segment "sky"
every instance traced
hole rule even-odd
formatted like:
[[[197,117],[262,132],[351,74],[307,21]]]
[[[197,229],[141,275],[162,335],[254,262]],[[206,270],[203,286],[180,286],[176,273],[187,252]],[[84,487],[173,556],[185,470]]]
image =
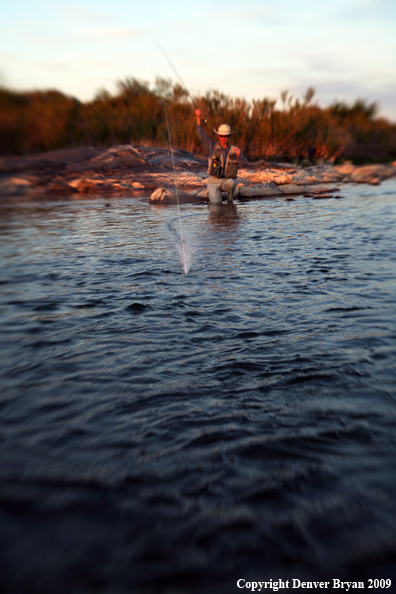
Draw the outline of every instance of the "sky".
[[[55,3],[51,0],[2,0],[0,8],[0,84],[18,90],[45,89],[54,88],[83,100],[91,100],[101,88],[115,93],[117,81],[132,77],[154,84],[156,77],[170,78],[177,83],[175,74],[159,49],[158,44],[164,49],[191,94],[202,94],[211,89],[216,89],[232,97],[241,97],[248,100],[265,98],[279,99],[281,92],[287,90],[296,98],[301,98],[311,85],[315,90],[314,102],[326,106],[337,100],[351,103],[359,98],[379,104],[379,115],[396,122],[396,0],[276,0],[221,0],[192,3],[187,0],[80,0]]]

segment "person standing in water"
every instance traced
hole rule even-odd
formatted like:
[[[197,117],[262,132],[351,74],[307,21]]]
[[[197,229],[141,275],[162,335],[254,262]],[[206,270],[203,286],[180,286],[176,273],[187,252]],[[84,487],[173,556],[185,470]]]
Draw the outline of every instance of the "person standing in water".
[[[233,203],[233,198],[236,182],[237,172],[239,166],[246,166],[247,160],[241,153],[240,148],[230,145],[229,138],[232,133],[230,126],[226,124],[219,125],[218,131],[214,130],[218,138],[218,141],[211,140],[205,132],[201,124],[202,112],[196,108],[195,113],[197,120],[197,127],[196,132],[205,150],[208,154],[208,170],[209,178],[207,184],[208,192],[208,196],[211,203],[222,204],[222,191],[227,193],[227,199],[229,203]]]

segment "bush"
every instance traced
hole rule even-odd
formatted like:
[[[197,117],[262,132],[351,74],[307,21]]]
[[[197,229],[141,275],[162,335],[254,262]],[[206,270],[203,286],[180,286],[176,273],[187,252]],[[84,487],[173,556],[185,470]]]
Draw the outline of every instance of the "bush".
[[[54,90],[19,93],[0,88],[0,153],[22,155],[60,148],[90,145],[107,146],[128,143],[168,147],[168,132],[164,106],[167,112],[174,147],[194,152],[202,150],[195,132],[195,120],[191,98],[181,86],[167,79],[157,78],[153,88],[146,82],[128,78],[117,83],[117,91],[113,96],[106,90],[99,91],[93,100],[85,103]],[[301,102],[286,91],[281,93],[281,105],[277,108],[277,101],[265,98],[249,102],[241,98],[232,98],[216,90],[210,90],[203,96],[194,98],[194,103],[200,107],[209,123],[208,135],[221,123],[228,122],[234,131],[233,141],[251,161],[260,159],[303,161],[309,159],[352,160],[356,162],[380,162],[396,160],[396,125],[377,117],[378,107],[359,98],[352,106],[338,101],[325,109],[311,103],[315,90],[310,86]]]

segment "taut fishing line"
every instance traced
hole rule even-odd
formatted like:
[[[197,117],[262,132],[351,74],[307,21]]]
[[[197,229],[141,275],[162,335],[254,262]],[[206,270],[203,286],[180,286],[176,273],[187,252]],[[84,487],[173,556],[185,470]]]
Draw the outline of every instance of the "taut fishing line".
[[[160,50],[164,56],[170,66],[174,72],[179,81],[181,85],[181,86],[188,95],[195,109],[197,109],[197,106],[193,98],[180,76],[175,67],[166,53],[159,43],[157,41],[157,46]],[[201,117],[202,121],[207,125],[207,121],[202,115]]]
[[[187,274],[191,266],[191,257],[186,257],[185,241],[184,241],[179,199],[177,181],[177,177],[174,159],[173,149],[172,144],[170,126],[166,106],[165,100],[163,98],[163,104],[165,113],[168,135],[168,140],[171,154],[173,171],[174,175],[174,183],[178,209],[180,232],[180,238],[169,223],[168,226],[172,232],[175,237],[176,241],[177,248],[180,256],[183,267],[184,273]]]
[[[180,231],[180,238],[176,230],[171,223],[168,223],[168,227],[174,236],[175,237],[177,249],[179,253],[185,274],[187,274],[192,264],[191,249],[186,249],[186,242],[184,237],[180,211],[179,196],[178,194],[177,179],[171,136],[169,121],[166,106],[165,100],[163,97],[163,102],[166,120],[170,150],[172,159],[172,163],[175,181],[175,189],[178,208]],[[157,46],[176,75],[182,87],[186,92],[195,108],[197,109],[197,105],[170,59],[157,41]],[[202,117],[203,122],[207,124],[206,118]]]

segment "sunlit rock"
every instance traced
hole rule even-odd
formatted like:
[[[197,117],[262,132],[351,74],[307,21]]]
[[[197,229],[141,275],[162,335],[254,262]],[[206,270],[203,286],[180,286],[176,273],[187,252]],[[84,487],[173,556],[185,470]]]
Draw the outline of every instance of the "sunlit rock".
[[[173,195],[168,189],[159,187],[161,188],[157,188],[151,195],[150,198],[150,202],[164,202],[173,198]]]
[[[178,185],[185,187],[187,186],[191,187],[198,186],[202,186],[203,180],[207,178],[207,175],[204,171],[201,176],[194,173],[193,175],[189,172],[178,172],[176,176],[177,181]]]
[[[104,185],[102,180],[85,177],[73,179],[68,181],[68,185],[72,188],[78,192],[84,193],[89,192],[95,190],[99,186]]]
[[[208,193],[207,189],[203,189],[205,190],[202,190],[196,194],[197,197],[202,199],[203,200],[208,199]]]
[[[321,166],[308,167],[292,176],[292,183],[299,185],[321,183],[338,183],[343,181],[344,174],[333,167],[328,165],[323,165]]]
[[[300,194],[309,195],[318,195],[333,192],[340,191],[332,185],[320,186],[322,185],[308,185],[306,186],[294,184],[288,184],[290,185],[285,185],[280,188],[282,194],[287,196],[292,195],[302,195]]]
[[[32,185],[32,181],[24,177],[9,177],[0,181],[0,195],[6,196],[7,195],[13,195],[24,194],[30,190]]]
[[[382,181],[390,178],[396,176],[396,167],[392,165],[378,164],[355,166],[349,162],[344,164],[336,166],[333,168],[344,175],[343,182],[366,183],[376,185]]]
[[[255,184],[260,183],[275,183],[276,185],[280,185],[287,184],[292,182],[292,177],[290,173],[278,170],[269,169],[261,170],[256,169],[252,171],[250,170],[244,170],[240,172],[240,176],[245,180]]]
[[[384,169],[377,165],[368,165],[366,166],[362,166],[355,169],[351,176],[351,181],[358,183],[368,183],[374,185],[378,185],[383,177],[384,173]]]
[[[198,202],[199,203],[203,201],[201,197],[197,195],[191,195],[181,191],[172,191],[166,188],[160,187],[153,192],[150,197],[150,202],[157,204],[171,204],[194,203]]]
[[[353,173],[356,169],[356,168],[353,164],[348,162],[340,165],[337,165],[333,168],[344,176],[344,179],[348,177],[350,178]]]

